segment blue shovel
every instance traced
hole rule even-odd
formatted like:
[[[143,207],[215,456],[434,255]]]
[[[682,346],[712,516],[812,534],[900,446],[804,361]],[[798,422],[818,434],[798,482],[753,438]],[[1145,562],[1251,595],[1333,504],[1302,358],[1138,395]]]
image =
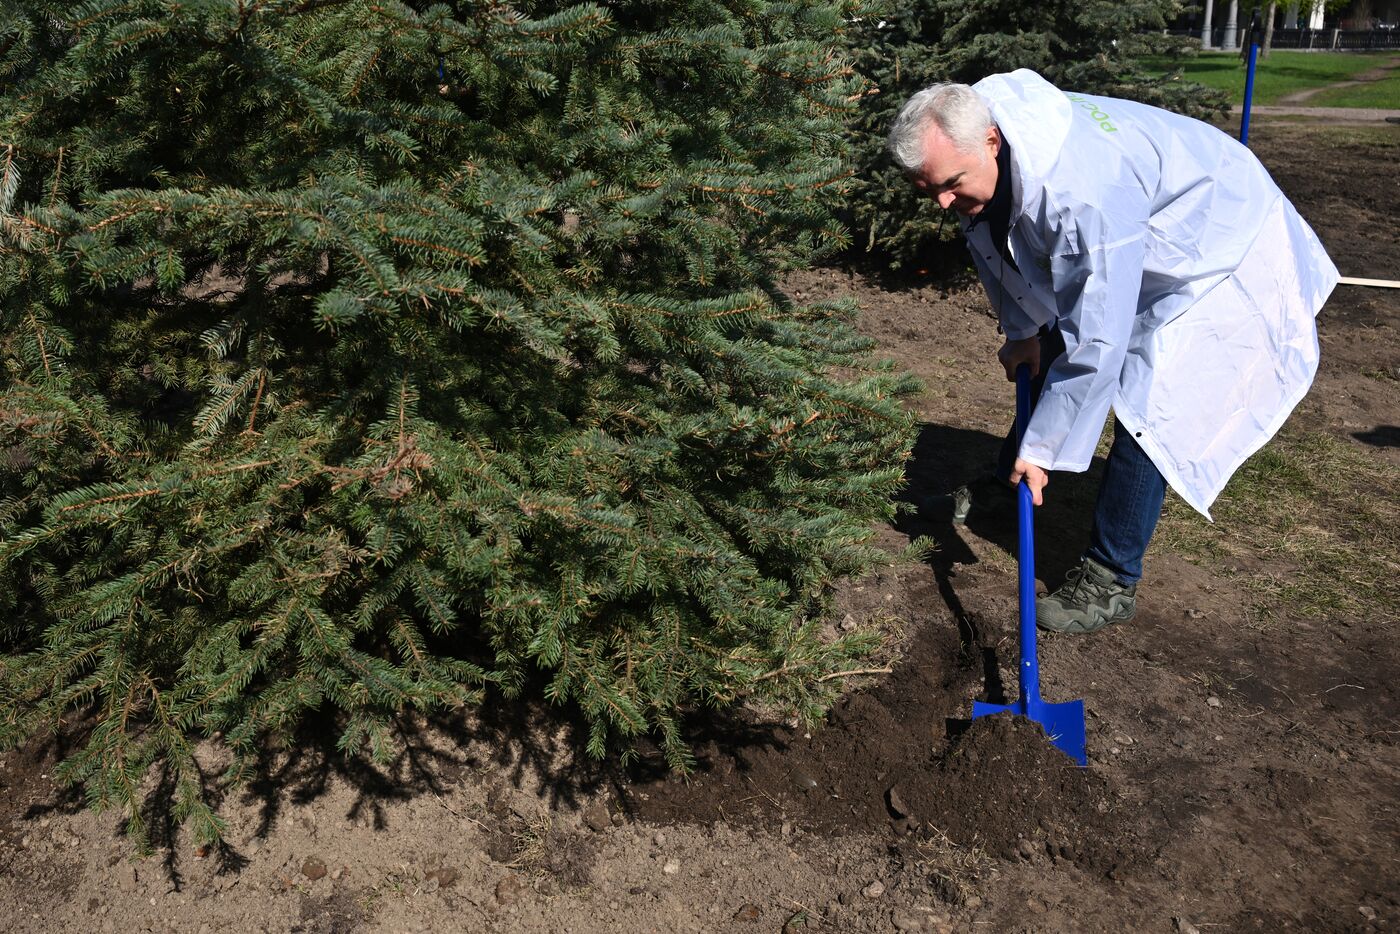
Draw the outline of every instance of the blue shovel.
[[[1031,490],[1023,478],[1018,487],[1018,531],[1020,690],[1018,701],[1010,704],[996,704],[974,701],[972,719],[1004,712],[1026,717],[1040,724],[1053,744],[1083,767],[1087,765],[1084,702],[1079,700],[1048,704],[1040,697],[1037,640],[1034,554],[1033,503]],[[1023,364],[1017,370],[1017,407],[1015,433],[1018,445],[1026,430],[1031,408],[1029,367]]]

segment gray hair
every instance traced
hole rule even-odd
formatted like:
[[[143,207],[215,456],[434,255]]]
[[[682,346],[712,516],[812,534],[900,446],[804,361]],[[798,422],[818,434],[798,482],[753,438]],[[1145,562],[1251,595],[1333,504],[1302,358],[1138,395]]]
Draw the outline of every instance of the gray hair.
[[[967,84],[938,83],[919,91],[904,104],[892,125],[887,140],[887,149],[905,172],[916,172],[922,168],[925,154],[924,139],[930,125],[936,125],[961,152],[976,153],[989,128],[994,125],[992,114],[984,99]]]

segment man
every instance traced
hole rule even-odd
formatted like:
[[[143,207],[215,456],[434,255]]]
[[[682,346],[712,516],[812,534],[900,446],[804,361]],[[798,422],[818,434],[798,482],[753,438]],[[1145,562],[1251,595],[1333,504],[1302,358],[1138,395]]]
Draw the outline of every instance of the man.
[[[1158,520],[1167,484],[1203,515],[1239,465],[1272,437],[1311,384],[1319,357],[1314,318],[1337,281],[1337,272],[1313,233],[1248,149],[1207,124],[1139,103],[1060,91],[1033,72],[1022,70],[967,85],[938,84],[916,94],[902,109],[889,134],[889,149],[917,190],[956,213],[1006,338],[998,356],[1010,380],[1021,362],[1034,374],[1036,406],[1021,446],[1005,448],[998,476],[1014,485],[1024,478],[1039,506],[1050,470],[1085,471],[1090,463],[1110,406],[1115,415],[1113,442],[1099,491],[1089,546],[1061,588],[1037,601],[1041,628],[1083,634],[1133,617],[1144,554]]]

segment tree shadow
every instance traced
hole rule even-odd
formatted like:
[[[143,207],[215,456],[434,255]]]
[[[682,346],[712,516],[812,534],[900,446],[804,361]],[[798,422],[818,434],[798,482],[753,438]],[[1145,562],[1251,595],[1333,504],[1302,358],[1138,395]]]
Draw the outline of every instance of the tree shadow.
[[[79,719],[71,728],[41,735],[13,753],[0,783],[0,801],[7,805],[12,794],[19,793],[39,782],[48,780],[60,763],[70,755],[78,752],[86,742],[92,727],[90,716]],[[55,815],[70,815],[81,811],[85,805],[85,798],[81,787],[77,785],[64,785],[54,781],[54,794],[46,800],[29,800],[18,814],[24,820],[38,820]]]
[[[1363,432],[1354,432],[1352,436],[1358,440],[1375,447],[1400,447],[1400,427],[1391,425],[1380,425],[1369,431]]]
[[[454,787],[491,772],[492,783],[538,794],[545,807],[575,809],[602,785],[620,781],[616,765],[597,762],[586,753],[587,727],[576,710],[494,695],[470,710],[401,717],[391,723],[395,750],[387,762],[375,763],[362,751],[347,755],[337,744],[345,724],[343,715],[328,706],[308,713],[289,737],[260,754],[246,783],[231,787],[221,778],[221,770],[201,761],[199,780],[206,802],[217,811],[231,797],[255,808],[256,820],[250,835],[238,841],[227,837],[198,856],[214,859],[218,874],[238,872],[249,864],[248,842],[266,839],[291,807],[310,804],[338,785],[352,789],[353,798],[344,815],[346,822],[366,822],[377,830],[387,829],[393,805],[426,796],[447,797]],[[81,786],[56,786],[47,794],[35,796],[61,761],[82,748],[93,723],[86,719],[16,750],[0,788],[0,819],[39,820],[52,815],[82,812],[86,803]],[[148,848],[156,855],[170,884],[178,891],[184,887],[177,795],[178,777],[166,763],[156,767],[138,802]],[[542,696],[543,683],[524,685],[523,696]],[[126,835],[126,816],[112,822],[113,836]]]
[[[578,808],[581,801],[608,778],[606,767],[595,762],[586,752],[587,727],[577,712],[537,702],[493,696],[471,710],[397,719],[392,725],[396,751],[386,763],[376,763],[365,754],[346,755],[337,744],[342,724],[332,713],[305,717],[287,745],[262,757],[243,794],[258,805],[259,818],[254,837],[265,838],[288,805],[305,805],[325,795],[336,780],[354,789],[354,798],[345,815],[346,821],[367,822],[376,830],[387,829],[390,805],[428,795],[442,798],[456,785],[488,769],[499,770],[515,790],[537,785],[541,799],[550,807]],[[539,696],[542,685],[525,685],[521,694]]]
[[[974,616],[965,609],[955,582],[957,567],[979,562],[964,536],[972,535],[990,542],[1015,558],[1019,539],[1013,490],[991,498],[975,499],[964,523],[954,522],[954,490],[993,472],[1003,439],[985,432],[925,422],[921,427],[910,459],[906,465],[906,486],[901,498],[917,511],[901,513],[894,526],[909,537],[924,536],[936,542],[927,562],[935,577],[938,592],[956,621],[963,660],[981,664],[988,703],[1007,703],[1006,686],[1001,682],[994,641],[986,638]],[[1103,467],[1102,458],[1096,458],[1087,474],[1053,474],[1045,495],[1045,504],[1036,510],[1036,576],[1050,588],[1056,587],[1070,568],[1077,566],[1088,537],[1094,501]],[[1015,594],[1016,582],[1013,575],[1007,581],[1008,593]]]

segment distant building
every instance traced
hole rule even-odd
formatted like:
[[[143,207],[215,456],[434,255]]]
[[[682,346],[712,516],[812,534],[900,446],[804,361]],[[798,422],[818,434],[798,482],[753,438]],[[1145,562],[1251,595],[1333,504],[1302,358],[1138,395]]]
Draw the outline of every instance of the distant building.
[[[1325,12],[1323,3],[1318,2],[1310,3],[1305,6],[1299,2],[1292,2],[1285,6],[1283,28],[1288,29],[1304,28],[1315,29],[1320,29],[1324,27]]]
[[[1328,14],[1324,0],[1286,0],[1277,4],[1274,35],[1275,47],[1355,49],[1400,47],[1400,0],[1354,0]],[[1266,3],[1251,4],[1226,0],[1207,0],[1191,11],[1177,16],[1171,27],[1171,32],[1200,37],[1204,48],[1233,49],[1238,47],[1255,9],[1266,9]],[[1237,11],[1234,34],[1227,35],[1231,15]],[[1341,29],[1342,35],[1322,35],[1324,29],[1329,33]]]

